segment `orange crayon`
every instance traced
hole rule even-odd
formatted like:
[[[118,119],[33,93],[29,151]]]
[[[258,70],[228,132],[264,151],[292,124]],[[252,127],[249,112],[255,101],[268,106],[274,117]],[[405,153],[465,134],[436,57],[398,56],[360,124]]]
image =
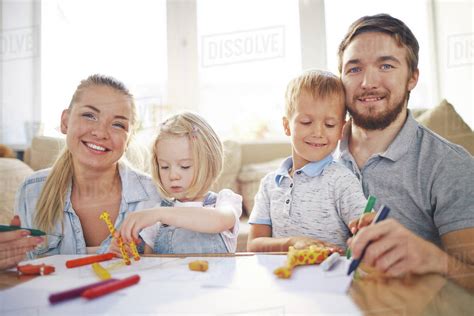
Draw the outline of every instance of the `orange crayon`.
[[[66,261],[66,267],[68,268],[72,268],[90,264],[98,262],[110,260],[116,256],[112,253],[107,253],[103,254],[85,257]]]

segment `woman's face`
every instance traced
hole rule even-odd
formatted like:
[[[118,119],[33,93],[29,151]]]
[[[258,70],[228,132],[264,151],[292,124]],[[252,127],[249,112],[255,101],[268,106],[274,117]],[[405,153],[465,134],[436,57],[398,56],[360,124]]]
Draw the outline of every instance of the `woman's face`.
[[[106,86],[91,86],[83,89],[78,98],[71,109],[63,111],[61,119],[61,132],[67,135],[67,145],[72,155],[75,168],[80,167],[85,167],[90,170],[103,171],[110,168],[114,168],[117,162],[125,152],[130,135],[132,112],[132,106],[129,97],[114,89]]]

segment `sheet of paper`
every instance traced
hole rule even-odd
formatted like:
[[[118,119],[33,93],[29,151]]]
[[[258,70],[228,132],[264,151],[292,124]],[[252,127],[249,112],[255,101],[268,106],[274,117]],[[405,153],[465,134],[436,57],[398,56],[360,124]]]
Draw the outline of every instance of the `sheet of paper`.
[[[278,278],[273,274],[273,270],[284,265],[286,261],[286,256],[272,255],[256,255],[243,258],[239,258],[238,265],[229,266],[227,264],[224,271],[204,282],[202,286],[215,287],[224,287],[244,289],[251,288],[265,290],[276,289],[284,291],[304,291],[341,294],[346,293],[352,278],[346,275],[350,261],[342,257],[336,265],[329,271],[325,271],[318,265],[298,266],[294,268],[292,275],[289,279],[282,279]]]
[[[54,274],[38,277],[30,281],[0,292],[0,315],[82,315],[128,315],[132,314],[149,315],[160,313],[170,314],[185,313],[225,314],[248,315],[252,314],[273,315],[283,315],[295,313],[328,314],[338,313],[351,314],[359,314],[358,309],[343,291],[351,280],[340,275],[344,269],[342,265],[329,273],[322,272],[316,266],[297,267],[291,279],[287,280],[279,280],[273,274],[273,269],[285,262],[285,256],[258,256],[199,258],[161,258],[145,257],[129,266],[116,267],[111,270],[112,277],[123,278],[137,273],[142,278],[138,284],[92,301],[80,298],[51,306],[48,301],[49,294],[99,281],[89,266],[70,269],[65,268],[65,261],[79,256],[54,256],[33,261],[54,265],[57,269]],[[190,271],[187,265],[191,260],[208,260],[210,269],[206,272],[198,272]],[[100,263],[105,267],[115,266],[119,259]]]

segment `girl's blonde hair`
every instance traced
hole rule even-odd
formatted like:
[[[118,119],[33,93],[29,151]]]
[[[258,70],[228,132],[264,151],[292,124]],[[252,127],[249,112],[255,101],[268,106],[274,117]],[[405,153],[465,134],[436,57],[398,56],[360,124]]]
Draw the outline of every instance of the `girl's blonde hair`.
[[[156,183],[161,194],[167,198],[173,198],[164,188],[159,172],[159,166],[157,154],[157,146],[159,141],[167,137],[180,137],[184,136],[189,137],[194,164],[194,173],[192,182],[185,195],[189,199],[195,199],[204,196],[212,185],[217,179],[221,172],[223,167],[223,146],[218,136],[210,125],[199,115],[189,112],[182,112],[170,117],[161,124],[155,141],[153,146],[152,167],[152,172],[153,178]]]
[[[73,171],[73,164],[72,155],[66,145],[53,165],[42,190],[36,206],[36,211],[34,220],[35,226],[41,230],[51,233],[56,223],[62,223],[67,190],[70,182],[72,181]],[[126,96],[130,99],[132,116],[130,120],[130,126],[131,134],[133,134],[134,129],[137,119],[136,109],[132,95],[123,83],[112,77],[97,74],[89,76],[87,79],[81,81],[73,95],[68,110],[71,111],[74,105],[80,98],[82,94],[87,88],[95,86],[102,86],[109,87]]]

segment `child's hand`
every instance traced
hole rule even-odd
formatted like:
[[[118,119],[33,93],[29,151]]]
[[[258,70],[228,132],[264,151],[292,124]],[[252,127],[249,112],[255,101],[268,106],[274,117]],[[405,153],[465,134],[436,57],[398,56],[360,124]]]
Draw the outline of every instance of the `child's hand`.
[[[159,221],[158,212],[157,210],[148,210],[144,211],[139,211],[128,214],[124,220],[123,224],[121,225],[120,232],[124,242],[127,243],[132,240],[136,242],[139,241],[139,233],[142,229],[153,225]]]
[[[108,252],[114,253],[117,257],[121,258],[122,256],[118,243],[117,239],[113,237],[109,247]]]
[[[307,237],[293,237],[292,240],[292,246],[296,249],[302,249],[307,248],[312,245],[316,245],[321,246],[332,249],[332,251],[337,252],[341,254],[343,254],[343,249],[342,249],[338,246],[334,244],[326,242],[324,242],[320,240]]]
[[[359,218],[357,218],[353,220],[349,223],[349,228],[352,234],[353,235],[354,235],[363,227],[367,226],[371,224],[376,214],[376,212],[371,212],[369,213],[365,213]]]

